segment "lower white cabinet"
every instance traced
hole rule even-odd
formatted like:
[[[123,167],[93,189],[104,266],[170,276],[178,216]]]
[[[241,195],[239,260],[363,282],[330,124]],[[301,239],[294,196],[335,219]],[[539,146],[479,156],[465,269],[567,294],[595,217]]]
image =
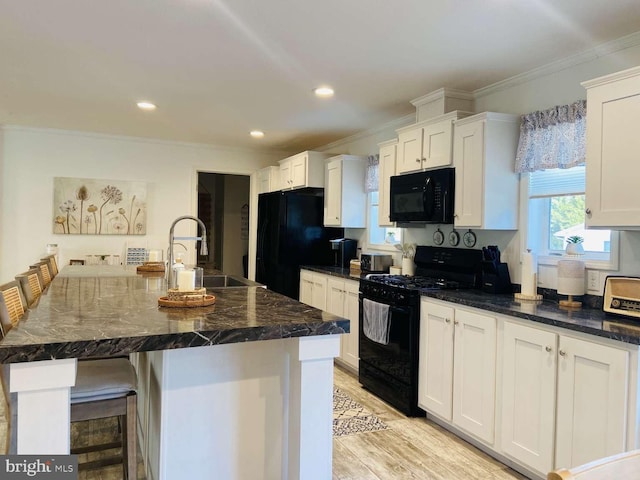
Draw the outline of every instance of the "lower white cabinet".
[[[428,412],[436,415],[483,441],[491,445],[494,441],[495,427],[496,349],[496,319],[492,316],[423,299],[421,305],[419,376],[418,405]]]
[[[549,331],[545,329],[504,320],[502,358],[502,399],[501,428],[503,452],[534,471],[544,474],[557,467],[569,468],[603,457],[627,450],[627,426],[629,351]]]
[[[301,270],[300,275],[300,288],[299,301],[306,304],[321,310],[326,310],[327,275],[317,273],[306,270]]]
[[[359,330],[359,303],[358,299],[359,285],[357,281],[349,280],[345,280],[335,277],[329,277],[327,281],[327,295],[326,310],[331,313],[351,320],[349,334],[342,335],[340,359],[353,370],[357,371],[359,359],[358,348],[359,344],[358,340]]]
[[[339,359],[354,371],[358,371],[359,355],[359,282],[355,280],[350,280],[302,269],[300,273],[300,292],[299,301],[306,304],[350,320],[350,333],[341,336],[341,350]]]

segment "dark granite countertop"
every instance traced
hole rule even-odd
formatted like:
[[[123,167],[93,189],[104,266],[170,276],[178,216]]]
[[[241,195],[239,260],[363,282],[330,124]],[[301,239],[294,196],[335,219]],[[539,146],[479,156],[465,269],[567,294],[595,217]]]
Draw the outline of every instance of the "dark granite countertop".
[[[224,288],[210,290],[216,297],[216,303],[208,307],[196,308],[174,308],[158,307],[157,299],[165,294],[165,279],[137,275],[134,270],[117,267],[104,267],[68,266],[55,278],[34,307],[25,314],[18,325],[12,329],[0,343],[0,363],[11,363],[55,359],[122,355],[140,351],[149,351],[307,336],[349,333],[350,321],[316,309],[261,287]]]
[[[423,292],[423,296],[519,318],[530,321],[554,326],[621,341],[629,344],[640,345],[640,321],[636,321],[606,314],[600,309],[586,307],[574,310],[561,309],[556,301],[546,300],[538,302],[515,301],[513,294],[490,294],[477,290],[440,290]],[[349,275],[349,270],[334,267],[312,266],[303,266],[302,268],[320,273],[352,279],[358,279],[361,277]]]

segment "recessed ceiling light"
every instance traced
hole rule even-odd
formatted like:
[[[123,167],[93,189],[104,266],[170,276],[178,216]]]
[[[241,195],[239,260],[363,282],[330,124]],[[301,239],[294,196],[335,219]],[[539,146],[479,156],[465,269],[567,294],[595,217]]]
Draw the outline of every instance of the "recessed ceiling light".
[[[334,90],[330,87],[326,86],[322,86],[315,89],[314,92],[316,96],[324,98],[332,97],[334,94]]]
[[[254,130],[250,132],[250,135],[255,138],[260,138],[264,137],[264,132],[258,130]]]
[[[149,111],[155,110],[157,108],[155,104],[149,102],[143,101],[142,102],[138,102],[137,105],[140,109],[144,110]]]

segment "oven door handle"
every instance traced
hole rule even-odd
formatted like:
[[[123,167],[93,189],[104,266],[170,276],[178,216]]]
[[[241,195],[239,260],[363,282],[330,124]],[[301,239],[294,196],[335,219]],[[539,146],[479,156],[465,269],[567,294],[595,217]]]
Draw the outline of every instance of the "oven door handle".
[[[390,313],[397,312],[405,314],[410,314],[410,309],[407,307],[403,307],[391,306],[390,305],[389,310]]]

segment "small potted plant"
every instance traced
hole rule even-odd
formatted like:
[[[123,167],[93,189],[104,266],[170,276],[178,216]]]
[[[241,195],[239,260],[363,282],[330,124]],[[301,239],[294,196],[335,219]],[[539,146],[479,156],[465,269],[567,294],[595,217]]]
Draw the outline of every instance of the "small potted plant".
[[[574,235],[566,238],[567,245],[565,251],[567,255],[580,255],[584,254],[584,249],[582,244],[584,240],[584,238],[578,235]]]

